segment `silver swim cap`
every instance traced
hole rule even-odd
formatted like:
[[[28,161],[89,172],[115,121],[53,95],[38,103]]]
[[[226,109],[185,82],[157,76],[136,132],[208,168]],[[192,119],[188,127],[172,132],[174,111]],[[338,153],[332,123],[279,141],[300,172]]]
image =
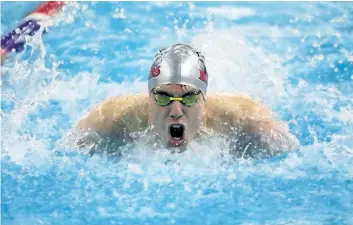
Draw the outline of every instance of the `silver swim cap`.
[[[176,44],[167,48],[161,49],[156,55],[153,63],[151,67],[150,72],[148,79],[148,87],[150,92],[157,86],[163,84],[176,84],[189,85],[201,90],[204,97],[206,97],[208,82],[208,76],[206,67],[204,61],[204,56],[198,51],[192,47],[188,45],[184,44]]]

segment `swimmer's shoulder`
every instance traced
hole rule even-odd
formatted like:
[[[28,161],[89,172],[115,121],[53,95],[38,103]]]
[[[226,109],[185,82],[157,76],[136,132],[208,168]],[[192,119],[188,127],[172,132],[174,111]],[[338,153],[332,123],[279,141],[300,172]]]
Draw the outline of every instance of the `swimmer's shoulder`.
[[[271,118],[271,112],[262,104],[254,100],[247,96],[235,95],[218,94],[208,96],[205,104],[207,125],[218,127],[222,125],[222,126],[226,127],[238,125],[244,125],[250,120],[257,121]]]
[[[141,94],[135,94],[133,95],[121,96],[117,96],[111,97],[95,106],[78,122],[77,127],[81,129],[89,129],[97,132],[103,135],[109,135],[117,129],[122,129],[134,131],[147,126],[148,114],[148,96]]]
[[[217,109],[219,110],[223,110],[226,108],[240,110],[244,110],[255,113],[260,112],[258,111],[265,112],[267,115],[269,112],[263,104],[259,103],[261,102],[256,101],[248,96],[242,95],[232,95],[222,94],[218,94],[216,95],[212,95],[208,96],[206,103],[206,108],[213,110]]]

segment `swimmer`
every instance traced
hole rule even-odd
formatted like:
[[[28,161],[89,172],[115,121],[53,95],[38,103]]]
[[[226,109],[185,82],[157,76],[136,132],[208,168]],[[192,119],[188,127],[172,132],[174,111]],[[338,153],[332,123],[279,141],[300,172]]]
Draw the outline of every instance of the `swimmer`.
[[[287,124],[281,121],[275,120],[268,109],[247,97],[224,95],[220,94],[207,96],[208,76],[204,56],[192,46],[185,44],[175,44],[166,48],[159,50],[155,57],[148,76],[148,94],[140,94],[125,96],[119,96],[110,98],[97,105],[84,117],[77,123],[77,129],[86,134],[76,143],[81,147],[89,147],[91,155],[108,143],[113,143],[118,146],[132,142],[139,137],[130,134],[139,132],[153,134],[153,144],[158,143],[163,147],[181,152],[186,150],[189,143],[206,135],[222,135],[229,140],[229,152],[237,157],[271,156],[297,147],[297,139],[289,132]]]

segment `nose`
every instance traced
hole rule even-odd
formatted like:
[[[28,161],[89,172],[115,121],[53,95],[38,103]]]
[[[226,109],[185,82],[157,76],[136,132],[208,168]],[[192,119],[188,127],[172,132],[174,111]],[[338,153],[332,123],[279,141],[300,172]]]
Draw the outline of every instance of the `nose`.
[[[169,115],[173,120],[177,120],[183,117],[184,116],[183,107],[182,103],[181,103],[178,101],[173,101],[170,106],[170,108],[171,106]]]

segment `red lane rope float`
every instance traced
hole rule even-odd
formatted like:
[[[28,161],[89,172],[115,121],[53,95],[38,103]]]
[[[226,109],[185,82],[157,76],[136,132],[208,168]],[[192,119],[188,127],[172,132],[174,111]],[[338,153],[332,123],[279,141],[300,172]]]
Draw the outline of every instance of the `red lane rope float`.
[[[28,15],[24,19],[18,26],[6,35],[1,38],[1,64],[5,59],[6,55],[10,52],[19,52],[24,49],[25,41],[25,35],[34,36],[41,26],[38,22],[48,20],[58,12],[66,2],[62,1],[49,1],[44,3],[43,3],[34,10]]]

